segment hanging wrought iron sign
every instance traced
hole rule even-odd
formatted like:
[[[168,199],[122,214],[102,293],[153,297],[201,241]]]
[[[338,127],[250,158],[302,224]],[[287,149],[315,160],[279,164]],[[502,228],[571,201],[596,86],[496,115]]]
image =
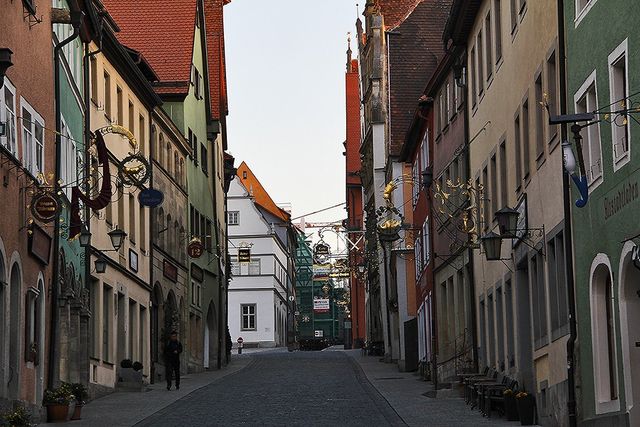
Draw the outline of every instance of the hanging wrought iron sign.
[[[323,241],[321,241],[314,245],[313,250],[313,258],[316,264],[324,264],[328,262],[330,258],[330,246]]]
[[[35,193],[30,204],[30,209],[32,214],[35,219],[41,222],[47,223],[55,220],[60,208],[60,204],[56,197],[49,191]]]
[[[160,206],[163,202],[164,198],[164,195],[162,191],[152,188],[148,188],[141,191],[138,196],[139,203],[143,206],[153,208]]]
[[[201,257],[204,251],[204,248],[201,241],[198,239],[193,239],[189,244],[187,248],[187,252],[190,258],[196,259]]]
[[[148,181],[151,172],[148,161],[140,154],[131,154],[124,158],[118,165],[118,175],[120,179],[125,185],[132,186],[141,187]]]

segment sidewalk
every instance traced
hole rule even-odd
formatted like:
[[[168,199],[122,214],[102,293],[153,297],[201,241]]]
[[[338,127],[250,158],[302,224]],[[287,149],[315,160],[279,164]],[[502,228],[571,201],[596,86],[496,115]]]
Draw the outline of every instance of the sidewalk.
[[[415,373],[399,372],[397,365],[380,362],[378,357],[370,356],[362,356],[361,350],[344,350],[361,368],[369,381],[388,402],[408,426],[450,427],[461,426],[519,426],[520,422],[510,422],[496,415],[492,418],[485,418],[476,410],[472,410],[464,402],[463,398],[433,398],[425,397],[423,393],[434,390],[432,384],[419,379]]]
[[[133,392],[116,392],[91,402],[82,409],[82,420],[63,423],[43,423],[38,426],[66,426],[81,427],[85,426],[98,427],[127,427],[132,426],[189,394],[222,378],[233,374],[245,368],[253,362],[253,358],[240,355],[233,354],[230,364],[221,370],[217,370],[196,374],[188,374],[181,377],[181,385],[180,390],[167,391],[165,382],[149,385],[146,392],[139,393]]]

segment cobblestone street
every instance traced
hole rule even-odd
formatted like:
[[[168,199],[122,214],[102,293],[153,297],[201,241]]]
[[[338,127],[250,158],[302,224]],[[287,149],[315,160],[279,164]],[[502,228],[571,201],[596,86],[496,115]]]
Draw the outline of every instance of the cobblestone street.
[[[482,418],[477,411],[471,411],[461,398],[450,397],[428,398],[423,394],[431,389],[430,383],[419,381],[415,373],[399,373],[395,365],[382,363],[375,357],[363,357],[359,350],[343,351],[335,348],[320,352],[298,352],[290,353],[283,349],[250,351],[240,356],[234,355],[232,365],[224,370],[186,376],[180,391],[166,391],[163,384],[155,384],[145,393],[115,393],[90,403],[84,409],[83,420],[71,422],[65,425],[80,427],[125,426],[217,426],[241,425],[352,426],[399,426],[403,425],[436,427],[467,426],[514,426],[519,424],[496,419]]]

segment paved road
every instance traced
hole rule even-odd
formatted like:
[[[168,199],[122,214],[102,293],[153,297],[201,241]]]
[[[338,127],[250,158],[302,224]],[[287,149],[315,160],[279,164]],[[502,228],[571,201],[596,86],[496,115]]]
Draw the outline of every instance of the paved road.
[[[348,426],[399,426],[405,424],[387,402],[368,381],[359,365],[343,352],[304,352],[286,353],[278,352],[253,355],[254,361],[246,368],[195,391],[142,421],[136,426],[208,426],[251,425]]]

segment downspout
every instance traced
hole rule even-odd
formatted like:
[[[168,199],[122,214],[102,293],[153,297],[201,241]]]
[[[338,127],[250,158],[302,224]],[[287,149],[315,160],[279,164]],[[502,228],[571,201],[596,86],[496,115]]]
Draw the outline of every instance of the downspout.
[[[574,268],[573,255],[573,244],[570,185],[569,175],[563,166],[563,198],[565,238],[565,253],[566,265],[570,336],[567,342],[567,373],[568,397],[567,402],[569,422],[570,427],[575,427],[577,423],[575,380],[575,364],[574,353],[577,336]],[[557,4],[558,26],[558,44],[560,99],[560,114],[567,114],[566,51],[564,0],[558,0]],[[561,124],[561,141],[565,141],[567,137],[567,124]]]
[[[60,85],[60,53],[62,48],[78,37],[80,28],[84,14],[77,6],[77,2],[69,2],[72,9],[71,14],[71,24],[73,27],[73,33],[54,47],[54,92],[56,113],[55,118],[56,142],[56,163],[54,175],[55,194],[61,191],[59,181],[60,177],[61,140]],[[56,360],[56,330],[58,323],[58,289],[59,283],[58,279],[60,270],[59,258],[56,254],[54,258],[52,283],[51,335],[49,346],[49,362]],[[54,226],[54,248],[59,249],[60,241],[60,217],[61,213],[58,213]],[[48,388],[55,388],[56,376],[51,366],[48,366]]]

